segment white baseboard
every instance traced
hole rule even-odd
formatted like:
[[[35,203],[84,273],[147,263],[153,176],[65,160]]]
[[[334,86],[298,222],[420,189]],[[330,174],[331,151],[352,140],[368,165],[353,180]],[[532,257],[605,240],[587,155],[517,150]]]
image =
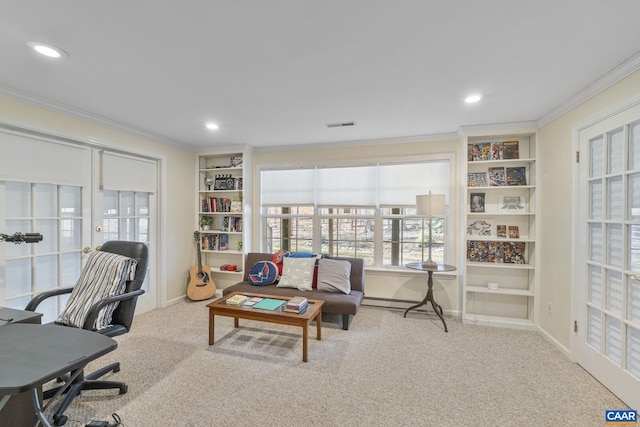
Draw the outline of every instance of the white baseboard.
[[[557,348],[567,359],[572,360],[571,355],[571,351],[560,343],[555,338],[550,335],[543,329],[539,326],[538,325],[537,330],[540,334]]]

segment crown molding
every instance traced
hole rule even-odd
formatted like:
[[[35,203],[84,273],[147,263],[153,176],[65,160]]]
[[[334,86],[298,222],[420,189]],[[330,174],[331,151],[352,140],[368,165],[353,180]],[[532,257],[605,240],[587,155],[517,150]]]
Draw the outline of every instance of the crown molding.
[[[184,149],[187,148],[195,151],[197,147],[186,143],[182,143],[126,124],[105,118],[101,116],[82,111],[71,107],[29,94],[24,93],[8,87],[0,85],[0,95],[57,113],[65,114],[69,116],[81,119],[116,130],[134,135],[162,144]]]
[[[274,146],[254,147],[254,151],[259,152],[271,152],[297,150],[302,150],[318,148],[340,148],[357,146],[376,145],[396,144],[420,142],[434,142],[450,140],[458,140],[458,135],[454,132],[445,133],[398,137],[391,137],[368,139],[325,142],[302,144],[294,144]]]
[[[470,125],[461,126],[458,130],[457,134],[459,138],[473,136],[504,135],[509,134],[534,133],[538,130],[538,125],[537,121],[521,121],[519,122],[496,123],[492,124]]]
[[[542,117],[537,122],[537,126],[542,127],[582,104],[631,74],[640,68],[640,51],[639,51],[590,84],[568,99],[565,102]]]

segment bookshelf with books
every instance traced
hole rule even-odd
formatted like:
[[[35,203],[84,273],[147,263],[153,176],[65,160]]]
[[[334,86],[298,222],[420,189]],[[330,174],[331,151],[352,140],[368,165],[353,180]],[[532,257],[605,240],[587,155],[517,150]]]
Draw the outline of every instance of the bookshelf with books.
[[[250,171],[248,164],[252,153],[248,150],[198,155],[197,161],[197,225],[200,231],[203,263],[211,267],[212,273],[219,277],[214,280],[221,281],[226,275],[231,283],[237,281],[237,276],[243,274],[245,248],[250,248],[248,228],[251,224],[248,214],[250,210],[246,201],[250,199]],[[227,265],[235,265],[236,269],[219,268]]]
[[[464,196],[461,233],[462,233],[461,263],[463,272],[463,295],[462,302],[464,322],[525,329],[533,329],[535,325],[537,279],[537,212],[537,135],[534,129],[515,132],[488,132],[468,129],[463,131],[462,148],[467,156],[463,173],[467,184]]]

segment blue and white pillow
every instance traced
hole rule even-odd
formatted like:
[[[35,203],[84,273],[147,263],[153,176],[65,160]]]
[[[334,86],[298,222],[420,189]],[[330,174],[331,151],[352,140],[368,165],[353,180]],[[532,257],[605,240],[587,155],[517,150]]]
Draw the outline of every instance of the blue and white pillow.
[[[250,285],[259,286],[263,286],[270,285],[274,283],[278,280],[279,274],[279,270],[277,264],[271,261],[259,261],[250,268],[249,272],[248,277]]]

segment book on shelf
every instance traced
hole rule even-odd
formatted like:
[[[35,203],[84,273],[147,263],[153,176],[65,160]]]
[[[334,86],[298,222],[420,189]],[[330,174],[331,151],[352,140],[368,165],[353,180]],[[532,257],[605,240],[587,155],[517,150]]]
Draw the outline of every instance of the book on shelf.
[[[515,239],[520,237],[519,234],[519,227],[517,226],[511,226],[511,224],[508,228],[509,236],[509,238]]]
[[[492,167],[488,169],[489,183],[490,186],[506,186],[505,167]]]
[[[477,219],[470,223],[467,227],[467,236],[486,237],[490,237],[492,234],[492,225],[491,221],[483,219]]]
[[[516,141],[505,141],[502,143],[503,147],[502,152],[503,150],[503,159],[507,160],[514,159],[519,159],[519,143],[516,139]]]
[[[525,254],[526,246],[524,242],[509,242],[487,241],[467,241],[467,258],[470,262],[493,263],[525,264]]]
[[[239,294],[236,294],[226,299],[226,304],[228,305],[237,306],[241,306],[248,298],[247,296]]]
[[[507,226],[502,224],[500,224],[496,226],[497,236],[499,238],[506,238],[507,236]]]
[[[220,235],[219,236],[219,246],[218,250],[223,251],[228,250],[229,248],[229,239],[227,234],[222,234]]]
[[[470,193],[470,212],[475,213],[485,213],[485,193]]]
[[[472,143],[468,144],[468,161],[487,161],[492,159],[492,151],[491,142],[482,142],[478,143]]]
[[[525,251],[526,247],[524,242],[504,242],[504,263],[521,264],[525,264]]]
[[[512,186],[520,186],[527,185],[526,180],[526,168],[523,166],[516,167],[506,167],[506,181],[507,185]]]
[[[519,195],[504,195],[499,197],[499,211],[504,213],[508,212],[512,213],[517,212],[525,212],[526,210],[525,200],[523,196]]]
[[[487,173],[485,172],[469,172],[468,175],[468,187],[486,187],[488,186],[487,182]]]

